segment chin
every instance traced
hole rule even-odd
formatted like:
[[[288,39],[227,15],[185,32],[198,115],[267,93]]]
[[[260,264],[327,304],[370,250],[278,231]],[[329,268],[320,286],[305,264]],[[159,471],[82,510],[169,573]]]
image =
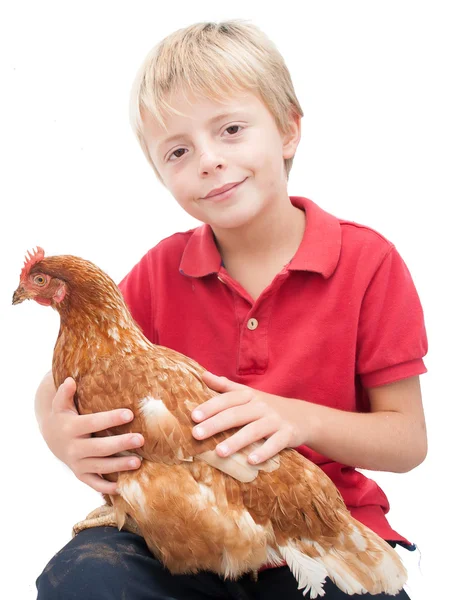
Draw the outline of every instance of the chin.
[[[208,223],[213,227],[224,229],[235,229],[247,226],[256,219],[263,210],[263,203],[259,202],[255,199],[247,198],[241,198],[236,202],[231,204],[216,206],[211,210],[203,211],[203,216],[202,221]]]
[[[259,210],[248,210],[248,207],[244,207],[244,210],[232,210],[224,211],[219,215],[212,215],[207,222],[213,227],[224,229],[236,229],[244,227],[248,225],[256,219],[259,213]]]

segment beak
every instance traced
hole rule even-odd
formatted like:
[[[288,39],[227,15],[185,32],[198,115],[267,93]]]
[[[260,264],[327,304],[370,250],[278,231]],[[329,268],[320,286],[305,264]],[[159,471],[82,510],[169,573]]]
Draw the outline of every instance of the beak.
[[[19,286],[16,290],[13,295],[13,299],[12,304],[14,305],[22,303],[25,300],[29,298],[29,296],[22,286]]]

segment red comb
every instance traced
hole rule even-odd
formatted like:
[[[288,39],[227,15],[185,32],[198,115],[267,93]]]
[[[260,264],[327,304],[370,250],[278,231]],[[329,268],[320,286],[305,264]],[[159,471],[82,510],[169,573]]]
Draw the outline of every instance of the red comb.
[[[33,265],[42,260],[45,256],[43,248],[37,246],[36,250],[32,252],[28,251],[25,257],[25,260],[23,268],[21,272],[20,279],[23,280],[28,274]]]

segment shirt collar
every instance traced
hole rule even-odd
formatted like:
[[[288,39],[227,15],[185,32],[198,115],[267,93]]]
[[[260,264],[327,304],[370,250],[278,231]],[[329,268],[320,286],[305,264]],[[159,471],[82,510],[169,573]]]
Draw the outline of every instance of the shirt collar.
[[[307,198],[292,196],[290,198],[293,205],[304,210],[306,214],[306,225],[304,235],[299,248],[287,267],[288,270],[309,271],[320,273],[325,278],[329,278],[333,273],[338,263],[341,247],[341,229],[339,220],[324,210]],[[194,230],[185,247],[179,269],[182,274],[192,277],[200,277],[219,272],[222,265],[222,259],[215,243],[212,228],[207,223]]]

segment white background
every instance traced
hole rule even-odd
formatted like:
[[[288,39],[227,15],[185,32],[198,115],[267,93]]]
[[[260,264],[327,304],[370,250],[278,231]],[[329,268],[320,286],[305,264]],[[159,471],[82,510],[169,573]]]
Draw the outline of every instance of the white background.
[[[198,21],[245,17],[263,29],[275,42],[288,64],[304,112],[303,135],[289,183],[289,194],[307,196],[332,213],[373,227],[394,242],[409,266],[424,306],[430,346],[426,362],[429,371],[422,379],[430,449],[426,462],[409,474],[373,474],[391,499],[390,524],[419,545],[422,554],[402,552],[410,571],[411,600],[453,598],[450,587],[457,586],[458,536],[457,450],[459,392],[457,382],[459,322],[457,205],[460,199],[459,186],[460,147],[459,40],[460,21],[456,2],[377,1],[252,3],[182,2],[115,1],[42,2],[3,3],[0,17],[1,143],[0,182],[2,275],[0,279],[2,415],[1,456],[2,574],[0,581],[2,598],[35,598],[35,578],[53,554],[69,540],[72,525],[101,503],[99,495],[83,484],[51,454],[37,430],[32,400],[40,379],[49,368],[58,328],[58,314],[32,303],[10,307],[25,251],[40,244],[48,254],[71,253],[94,261],[118,281],[148,249],[173,232],[188,229],[197,224],[157,182],[130,129],[128,119],[128,95],[136,71],[149,49],[172,31]]]

